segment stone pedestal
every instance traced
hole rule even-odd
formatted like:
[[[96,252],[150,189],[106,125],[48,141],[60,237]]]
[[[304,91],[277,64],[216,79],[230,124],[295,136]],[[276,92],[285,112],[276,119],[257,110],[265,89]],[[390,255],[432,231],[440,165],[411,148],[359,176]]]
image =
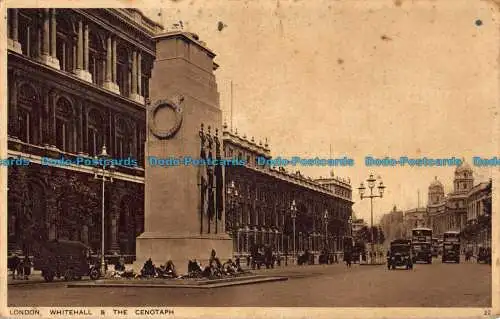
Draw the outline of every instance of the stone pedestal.
[[[21,44],[17,41],[15,41],[9,38],[8,41],[8,49],[18,53],[21,54],[23,53],[22,50]]]
[[[92,76],[90,72],[85,70],[80,69],[76,69],[75,71],[75,75],[79,78],[90,83],[92,83]]]
[[[118,85],[116,83],[109,81],[105,81],[103,85],[104,88],[109,90],[109,91],[113,92],[117,94],[120,94],[120,90]]]
[[[60,69],[60,65],[59,60],[55,57],[48,55],[43,55],[39,57],[39,60],[43,63],[56,69]]]
[[[145,100],[144,97],[138,94],[132,94],[128,97],[133,100],[141,104],[144,104]]]
[[[215,249],[220,260],[223,262],[232,257],[232,240],[224,231],[224,214],[216,221],[213,217],[208,234],[208,217],[205,212],[201,214],[200,176],[207,170],[205,166],[182,165],[176,166],[152,166],[148,161],[149,157],[164,158],[177,158],[190,157],[198,160],[200,156],[200,141],[199,132],[202,122],[206,128],[211,127],[213,134],[217,127],[222,138],[222,115],[219,106],[219,97],[213,72],[215,55],[209,50],[192,34],[180,32],[163,34],[157,37],[156,55],[150,83],[150,93],[151,105],[148,109],[148,139],[146,144],[145,193],[145,232],[137,238],[136,249],[136,263],[134,267],[137,271],[149,257],[155,265],[160,265],[172,259],[179,273],[186,273],[188,260],[197,259],[205,265],[210,256],[211,250]]]

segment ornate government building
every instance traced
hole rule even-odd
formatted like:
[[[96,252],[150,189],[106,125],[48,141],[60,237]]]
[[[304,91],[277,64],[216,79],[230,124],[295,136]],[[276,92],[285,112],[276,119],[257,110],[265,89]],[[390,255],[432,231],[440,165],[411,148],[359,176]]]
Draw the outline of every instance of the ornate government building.
[[[226,197],[226,230],[232,235],[235,255],[240,256],[247,256],[253,246],[268,245],[281,254],[293,254],[293,216],[291,205],[295,200],[297,210],[295,214],[296,234],[296,249],[299,254],[307,250],[316,254],[326,246],[331,251],[341,251],[344,237],[351,237],[350,219],[352,212],[352,189],[349,181],[336,177],[316,180],[303,176],[300,171],[290,172],[281,167],[276,168],[258,164],[256,157],[271,158],[269,144],[256,141],[231,130],[225,124],[223,133],[225,157],[245,160],[247,164],[243,166],[231,166],[225,168]]]
[[[117,167],[114,173],[114,183],[106,183],[106,252],[135,255],[135,238],[143,231],[144,203],[144,177],[145,101],[148,97],[148,83],[155,55],[155,44],[153,36],[163,28],[135,9],[8,9],[8,153],[11,158],[22,157],[30,159],[30,166],[11,166],[8,173],[8,246],[10,251],[19,250],[30,255],[37,241],[57,238],[81,241],[97,249],[101,246],[101,184],[94,176],[93,168],[84,165],[55,167],[42,165],[42,157],[71,158],[76,156],[95,157],[106,144],[108,154],[115,158],[140,158],[138,167]]]
[[[445,196],[444,188],[441,182],[436,179],[430,185],[428,191],[428,204],[427,208],[430,226],[433,230],[433,235],[437,237],[442,235],[446,231],[460,231],[465,242],[476,246],[480,244],[484,246],[490,246],[491,222],[491,180],[474,185],[473,169],[466,163],[456,168],[454,175],[453,188],[454,191]]]

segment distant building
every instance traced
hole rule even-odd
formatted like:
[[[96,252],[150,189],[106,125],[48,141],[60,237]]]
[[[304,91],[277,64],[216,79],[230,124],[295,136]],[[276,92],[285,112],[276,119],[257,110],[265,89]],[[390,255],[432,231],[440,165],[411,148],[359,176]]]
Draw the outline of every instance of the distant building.
[[[405,236],[404,227],[404,214],[402,210],[398,210],[395,205],[392,210],[388,213],[383,215],[380,222],[380,226],[385,236],[386,242],[390,242],[393,240],[402,238]]]
[[[360,231],[363,227],[368,227],[368,224],[363,220],[365,219],[354,219],[352,222],[352,236],[355,240],[359,238],[359,235],[358,235]]]
[[[447,231],[462,231],[467,224],[467,205],[469,193],[473,187],[474,180],[473,176],[473,172],[471,168],[467,163],[463,163],[462,165],[456,168],[454,175],[454,190],[446,196],[444,194],[444,189],[442,184],[438,181],[436,177],[429,187],[428,192],[428,204],[427,208],[429,216],[429,227],[433,229],[433,234],[438,237]]]
[[[405,211],[403,220],[404,228],[404,232],[407,238],[411,238],[411,229],[419,227],[428,227],[427,209],[425,208],[416,208]]]

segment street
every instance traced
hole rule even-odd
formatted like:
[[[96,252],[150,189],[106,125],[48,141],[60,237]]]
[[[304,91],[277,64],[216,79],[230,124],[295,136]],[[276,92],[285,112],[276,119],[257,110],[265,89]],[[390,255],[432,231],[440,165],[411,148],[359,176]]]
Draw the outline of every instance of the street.
[[[364,266],[354,265],[349,269],[342,264],[328,265],[300,266],[258,271],[262,274],[275,274],[290,276],[288,281],[236,286],[214,289],[156,288],[66,288],[64,282],[44,283],[8,287],[8,306],[80,306],[84,307],[101,306],[227,306],[243,307],[250,306],[275,307],[456,307],[491,307],[491,266],[475,263],[443,264],[436,259],[432,265],[417,264],[413,271],[401,270],[389,270],[384,266]]]

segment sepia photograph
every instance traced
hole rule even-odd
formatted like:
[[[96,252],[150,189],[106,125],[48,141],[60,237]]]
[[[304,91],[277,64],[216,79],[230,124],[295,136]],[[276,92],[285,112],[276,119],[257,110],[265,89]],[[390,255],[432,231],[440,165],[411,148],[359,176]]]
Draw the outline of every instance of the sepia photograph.
[[[498,260],[499,230],[496,196],[499,167],[499,2],[470,0],[206,1],[164,1],[88,3],[89,8],[72,8],[68,3],[11,1],[2,4],[4,41],[1,127],[0,163],[2,182],[2,298],[1,315],[7,317],[197,317],[214,307],[213,317],[404,317],[414,316],[495,318],[500,315]]]

